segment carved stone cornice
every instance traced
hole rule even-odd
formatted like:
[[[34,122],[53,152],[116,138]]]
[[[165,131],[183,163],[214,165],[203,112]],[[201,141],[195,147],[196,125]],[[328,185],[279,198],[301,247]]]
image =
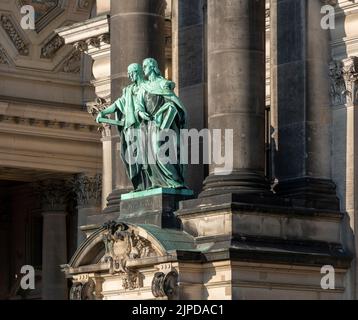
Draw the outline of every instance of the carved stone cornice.
[[[358,105],[358,57],[351,57],[340,61],[332,61],[330,64],[331,92],[332,105],[342,105],[346,104],[351,105]]]
[[[53,37],[42,47],[41,52],[41,58],[51,59],[52,58],[55,56],[56,52],[60,50],[64,45],[64,40],[60,36],[56,35]]]
[[[31,118],[20,117],[16,116],[4,115],[0,114],[0,123],[4,123],[18,125],[24,125],[32,127],[50,128],[55,129],[64,129],[76,131],[89,132],[93,132],[97,129],[96,125],[87,125],[79,123],[70,123],[58,121],[47,120]]]
[[[0,17],[0,21],[3,28],[18,51],[20,55],[28,56],[29,52],[28,46],[25,42],[21,36],[14,23],[9,15],[2,14]]]
[[[83,41],[86,42],[88,39],[101,37],[103,35],[109,34],[110,30],[109,29],[109,15],[105,15],[93,18],[86,21],[69,26],[63,27],[54,31],[64,39],[66,44],[72,44]],[[108,44],[109,39],[103,38],[98,39],[103,42]]]
[[[108,33],[93,37],[92,37],[82,40],[73,43],[73,47],[74,47],[76,51],[82,52],[88,54],[92,53],[94,51],[99,50],[103,48],[103,46],[107,46],[110,42],[110,38],[109,33]]]
[[[98,174],[91,176],[84,174],[78,174],[72,182],[72,188],[75,193],[77,198],[77,202],[78,206],[82,207],[91,206],[100,206],[102,189],[102,175]]]

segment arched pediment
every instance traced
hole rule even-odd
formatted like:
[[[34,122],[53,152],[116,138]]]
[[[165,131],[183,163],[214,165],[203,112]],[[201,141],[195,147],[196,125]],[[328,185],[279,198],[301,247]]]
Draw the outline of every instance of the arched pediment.
[[[72,258],[68,266],[73,269],[85,266],[97,264],[108,260],[113,262],[120,261],[124,264],[126,261],[154,257],[162,257],[174,250],[195,250],[194,239],[184,232],[175,230],[164,230],[152,225],[137,225],[114,222],[109,222],[89,236],[78,249]],[[112,267],[121,271],[121,265]]]

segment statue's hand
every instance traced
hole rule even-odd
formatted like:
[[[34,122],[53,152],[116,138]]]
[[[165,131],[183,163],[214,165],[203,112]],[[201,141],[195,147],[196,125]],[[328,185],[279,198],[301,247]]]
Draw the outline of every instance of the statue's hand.
[[[150,114],[148,114],[145,112],[140,111],[139,114],[140,117],[144,120],[150,121],[151,119],[149,115]]]
[[[100,118],[103,118],[104,116],[102,112],[99,112],[96,118],[96,122],[99,123],[100,123]]]

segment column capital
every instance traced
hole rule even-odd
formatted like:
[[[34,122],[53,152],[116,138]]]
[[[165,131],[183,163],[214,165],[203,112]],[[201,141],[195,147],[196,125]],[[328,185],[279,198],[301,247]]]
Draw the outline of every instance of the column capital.
[[[347,104],[349,106],[358,104],[358,56],[352,56],[348,58],[341,61],[337,60],[331,61],[330,66],[331,91],[331,95],[332,105],[334,106]]]
[[[102,174],[90,174],[83,173],[76,175],[72,183],[72,189],[75,193],[77,198],[77,202],[79,207],[95,206],[99,207],[101,202],[102,180]]]
[[[42,207],[42,211],[47,214],[48,213],[54,213],[58,212],[65,213],[66,211],[66,207],[70,189],[69,188],[68,181],[64,179],[48,179],[46,180],[39,181],[34,184],[35,189],[38,194],[40,198]]]

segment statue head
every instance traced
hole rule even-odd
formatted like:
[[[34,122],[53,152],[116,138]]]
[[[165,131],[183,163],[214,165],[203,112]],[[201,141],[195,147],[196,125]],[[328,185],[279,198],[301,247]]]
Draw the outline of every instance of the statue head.
[[[143,62],[143,68],[145,76],[149,76],[154,73],[157,76],[161,76],[161,73],[159,68],[158,63],[154,58],[146,58]]]
[[[141,80],[144,79],[143,70],[142,66],[141,65],[137,63],[133,63],[128,66],[128,76],[131,81],[136,83]]]

